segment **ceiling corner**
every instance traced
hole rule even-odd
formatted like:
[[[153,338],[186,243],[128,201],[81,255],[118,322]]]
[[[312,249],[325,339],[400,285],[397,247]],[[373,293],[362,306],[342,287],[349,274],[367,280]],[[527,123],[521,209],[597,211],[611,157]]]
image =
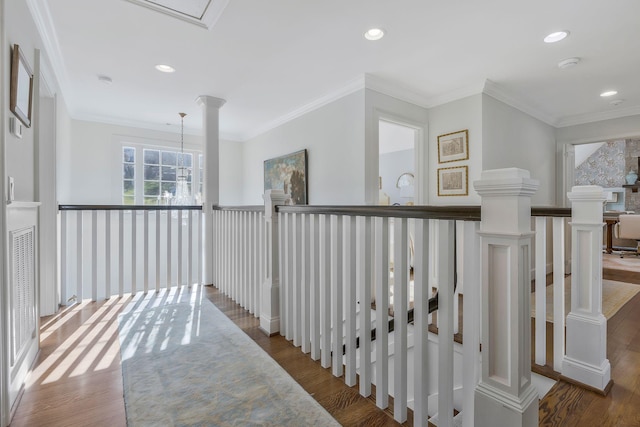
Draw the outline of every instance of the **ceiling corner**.
[[[520,96],[509,91],[501,85],[488,79],[486,79],[482,92],[502,102],[527,114],[553,127],[558,127],[559,118],[553,116],[544,111],[539,108],[534,106],[529,102],[525,100]]]

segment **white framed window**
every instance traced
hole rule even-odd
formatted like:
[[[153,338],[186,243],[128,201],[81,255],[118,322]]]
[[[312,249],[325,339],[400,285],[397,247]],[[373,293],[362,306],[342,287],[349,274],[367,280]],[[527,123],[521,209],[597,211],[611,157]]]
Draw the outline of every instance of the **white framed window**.
[[[199,150],[185,149],[183,155],[179,150],[172,147],[156,146],[148,144],[130,143],[121,141],[121,158],[122,165],[121,186],[121,204],[126,205],[154,205],[169,204],[171,198],[175,196],[176,184],[181,166],[184,166],[188,187],[193,197],[194,202],[201,200],[203,165],[203,156]],[[194,194],[192,183],[198,183]]]

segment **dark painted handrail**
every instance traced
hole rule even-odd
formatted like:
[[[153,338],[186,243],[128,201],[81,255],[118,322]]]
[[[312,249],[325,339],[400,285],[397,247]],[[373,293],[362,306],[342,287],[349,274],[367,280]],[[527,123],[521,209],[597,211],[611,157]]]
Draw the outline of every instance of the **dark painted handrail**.
[[[258,205],[236,206],[227,206],[213,205],[213,210],[226,211],[232,211],[255,212],[263,212],[265,208],[264,205]]]
[[[365,206],[346,205],[342,206],[282,205],[276,207],[277,212],[337,215],[343,215],[377,217],[432,219],[477,221],[481,220],[481,206]],[[564,217],[571,217],[571,208],[549,207],[531,207],[531,216]]]
[[[59,205],[59,211],[92,211],[99,210],[122,211],[129,211],[133,210],[140,211],[166,211],[189,210],[202,210],[202,205],[187,205],[183,206],[171,205]]]

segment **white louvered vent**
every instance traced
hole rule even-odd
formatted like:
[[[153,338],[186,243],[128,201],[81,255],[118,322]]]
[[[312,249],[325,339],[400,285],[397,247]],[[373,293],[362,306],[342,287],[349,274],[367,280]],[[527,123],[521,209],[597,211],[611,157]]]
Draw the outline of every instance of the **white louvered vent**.
[[[10,232],[11,275],[10,292],[12,296],[14,310],[11,319],[11,364],[15,365],[20,359],[24,350],[35,334],[36,321],[35,308],[35,244],[34,240],[35,234],[35,226]]]

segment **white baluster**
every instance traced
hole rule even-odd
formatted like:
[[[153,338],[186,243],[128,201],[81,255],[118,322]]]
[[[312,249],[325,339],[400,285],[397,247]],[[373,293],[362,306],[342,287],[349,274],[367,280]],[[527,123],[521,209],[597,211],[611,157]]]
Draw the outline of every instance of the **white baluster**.
[[[421,426],[428,427],[428,399],[430,382],[428,364],[428,301],[430,296],[429,275],[428,267],[429,263],[429,220],[417,219],[415,223],[414,250],[414,378],[414,394],[413,425],[417,427]]]
[[[407,418],[407,306],[409,282],[408,273],[408,243],[407,236],[408,230],[406,218],[394,218],[394,299],[393,303],[394,311],[394,395],[394,419],[402,424]]]
[[[331,216],[331,302],[332,324],[332,340],[333,344],[332,353],[332,374],[337,377],[343,375],[343,355],[342,351],[343,341],[343,321],[344,317],[343,304],[343,271],[342,258],[343,220],[342,216]]]
[[[83,301],[83,212],[82,210],[78,210],[77,213],[76,225],[77,229],[76,242],[76,258],[77,262],[76,267],[76,290],[77,302],[80,303]]]
[[[97,272],[98,268],[97,253],[97,230],[98,226],[97,215],[97,210],[92,210],[91,219],[91,226],[92,250],[91,248],[92,256],[92,273],[91,288],[92,292],[91,297],[92,301],[97,301],[97,296],[98,292],[97,287]]]
[[[319,267],[320,309],[321,329],[320,327],[321,341],[321,367],[326,368],[331,367],[331,268],[331,221],[329,215],[320,215],[319,234],[320,234],[319,245]]]
[[[278,221],[279,225],[278,230],[278,240],[279,256],[278,260],[279,266],[279,288],[280,326],[279,331],[281,336],[286,336],[286,317],[287,313],[286,304],[286,283],[287,269],[285,265],[286,252],[285,243],[287,241],[285,232],[286,228],[286,213],[277,213]]]
[[[155,286],[156,293],[160,292],[160,280],[161,250],[161,215],[162,211],[156,209],[155,214],[156,227],[155,246],[156,251],[155,256],[155,277],[156,281]]]
[[[190,288],[193,284],[193,267],[194,269],[193,260],[193,210],[188,210],[188,250],[187,255],[188,277],[188,285]]]
[[[131,252],[132,250],[131,265],[131,281],[132,279],[131,288],[131,293],[134,294],[136,293],[136,282],[137,264],[136,260],[137,254],[137,211],[132,209],[131,213],[132,229]]]
[[[343,270],[344,302],[345,306],[344,311],[346,317],[345,328],[345,363],[346,367],[345,374],[345,384],[350,387],[356,384],[356,275],[356,216],[348,216],[343,218],[343,224],[344,230],[343,243],[344,247],[343,254]],[[342,351],[341,346],[339,351]]]
[[[109,210],[104,211],[105,215],[105,298],[109,299],[111,295],[111,211]]]
[[[301,351],[308,354],[310,350],[310,297],[310,250],[309,246],[310,232],[309,215],[305,214],[300,214],[300,235],[301,243],[300,247],[301,269],[300,275],[301,279]]]
[[[309,276],[310,300],[314,302],[310,304],[310,355],[313,361],[320,359],[321,352],[320,347],[320,324],[321,320],[320,305],[320,264],[319,260],[320,256],[320,251],[319,244],[320,238],[318,220],[318,215],[311,214],[309,217],[309,266],[308,272]]]
[[[172,246],[172,211],[168,210],[166,212],[166,222],[167,220],[166,229],[167,238],[166,241],[166,279],[166,288],[170,289],[172,285],[172,274],[171,267],[173,263],[172,255],[173,251]]]
[[[118,252],[119,256],[118,265],[119,289],[118,297],[122,298],[124,293],[124,210],[119,210],[118,215]]]
[[[389,245],[388,222],[388,218],[376,218],[375,246],[376,284],[376,362],[375,366],[376,372],[376,405],[380,408],[385,410],[388,406],[388,319],[389,297]]]
[[[177,211],[177,230],[178,234],[177,238],[178,242],[177,279],[177,285],[179,289],[182,285],[183,281],[183,230],[182,217],[183,212],[181,209]]]
[[[61,300],[62,304],[66,305],[69,297],[68,295],[67,288],[69,281],[68,273],[70,258],[67,247],[68,245],[67,227],[68,211],[62,209],[61,214]]]
[[[143,224],[143,238],[144,260],[143,264],[144,272],[144,280],[143,284],[144,288],[144,294],[148,294],[149,274],[149,211],[144,209],[143,214],[144,221]]]
[[[284,243],[285,249],[285,300],[285,334],[286,339],[290,341],[293,340],[293,286],[292,280],[293,276],[293,238],[292,233],[293,223],[292,218],[294,214],[286,213],[284,215],[285,239]]]
[[[359,326],[360,361],[359,386],[361,395],[367,397],[371,394],[372,369],[371,368],[371,301],[372,271],[372,222],[371,217],[360,217],[357,229],[356,264],[356,278],[357,288],[359,292],[359,305],[360,309]]]
[[[535,217],[535,290],[536,294],[535,301],[535,363],[542,366],[546,364],[546,217]]]
[[[292,220],[292,291],[293,303],[292,333],[294,346],[299,347],[301,344],[301,288],[305,285],[302,283],[301,270],[301,231],[300,214],[292,213]]]
[[[554,344],[554,371],[562,372],[562,362],[565,355],[565,321],[567,313],[565,313],[565,237],[565,222],[564,218],[553,218],[552,222],[553,248],[553,288],[554,312],[553,316],[554,320],[553,326]]]
[[[465,278],[463,312],[463,331],[464,335],[463,350],[463,427],[474,427],[475,398],[475,388],[479,381],[480,371],[480,350],[481,302],[480,245],[478,233],[479,222],[465,221],[463,225],[464,245],[462,249],[465,262],[462,266]]]
[[[439,363],[438,386],[438,425],[452,425],[453,421],[453,319],[455,314],[453,308],[453,284],[454,278],[453,265],[455,261],[453,247],[455,222],[447,220],[438,220],[439,239],[438,245],[439,255],[438,274],[439,279],[438,316],[438,359]]]

